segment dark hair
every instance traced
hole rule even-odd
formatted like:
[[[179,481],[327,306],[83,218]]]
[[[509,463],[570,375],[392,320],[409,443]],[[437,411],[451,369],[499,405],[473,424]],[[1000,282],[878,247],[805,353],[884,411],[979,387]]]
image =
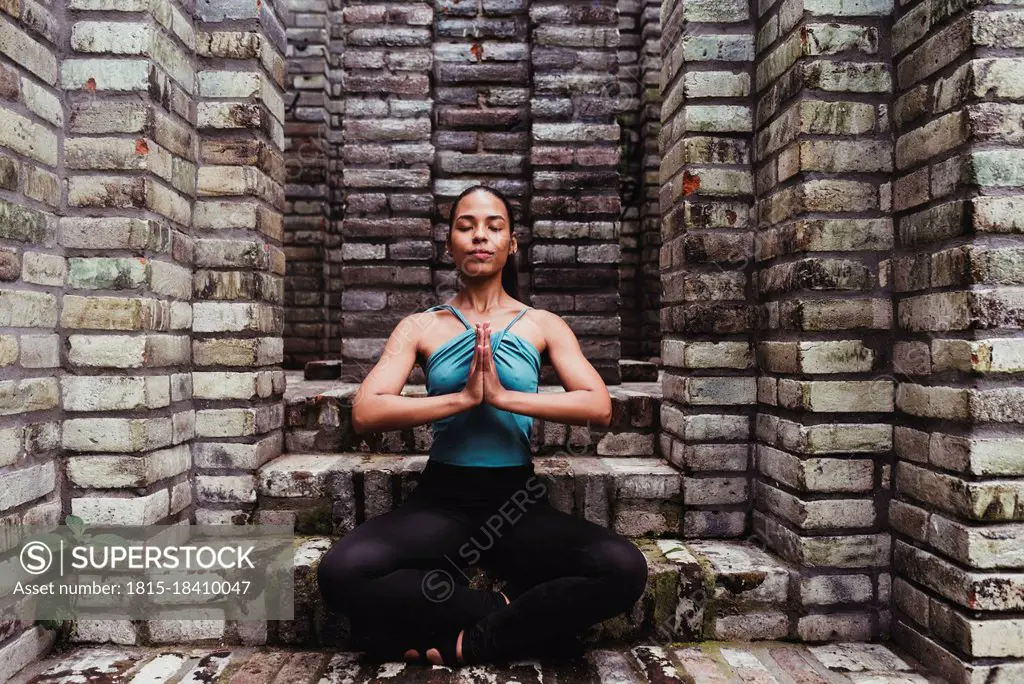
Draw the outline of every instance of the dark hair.
[[[479,190],[487,191],[502,201],[508,214],[510,237],[514,232],[514,216],[511,204],[504,194],[493,188],[478,183],[465,189],[452,201],[448,222],[449,230],[449,239],[454,225],[455,213],[459,202],[469,193]],[[510,253],[502,271],[502,285],[506,292],[515,298],[519,299],[518,276],[518,270],[515,254]]]

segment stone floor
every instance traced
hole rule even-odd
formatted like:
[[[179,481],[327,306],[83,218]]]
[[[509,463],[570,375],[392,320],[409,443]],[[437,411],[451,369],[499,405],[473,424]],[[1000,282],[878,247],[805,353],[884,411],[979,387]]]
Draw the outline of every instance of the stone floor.
[[[82,647],[51,655],[49,659],[28,666],[10,684],[347,684],[367,682],[405,682],[505,684],[535,682],[539,684],[595,682],[601,684],[839,684],[946,684],[944,679],[923,674],[920,664],[880,644],[853,643],[812,646],[780,642],[706,642],[696,645],[680,644],[665,646],[648,645],[589,651],[584,658],[566,662],[522,661],[501,666],[468,666],[457,668],[369,662],[360,653],[242,649]]]

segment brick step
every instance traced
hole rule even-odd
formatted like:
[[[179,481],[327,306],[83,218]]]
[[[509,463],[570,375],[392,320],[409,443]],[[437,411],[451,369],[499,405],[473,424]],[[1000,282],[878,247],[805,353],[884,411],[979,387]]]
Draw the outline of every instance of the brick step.
[[[339,454],[286,454],[264,465],[259,471],[257,485],[259,521],[265,524],[294,524],[297,532],[311,534],[344,534],[363,521],[391,510],[401,504],[416,485],[428,459],[427,455],[411,455],[372,453],[343,453]],[[631,537],[681,535],[683,474],[657,457],[537,456],[533,461],[553,506]]]
[[[619,366],[623,383],[632,382],[657,382],[659,375],[659,368],[658,364],[653,362],[627,359],[620,359]]]
[[[336,381],[312,381],[303,379],[301,372],[293,371],[287,374],[285,422],[285,451],[289,453],[335,453],[356,451],[407,454],[428,454],[432,440],[431,428],[427,424],[404,430],[356,435],[351,427],[351,406],[359,383]],[[534,453],[540,455],[558,452],[585,453],[602,456],[659,456],[658,440],[661,382],[647,382],[632,382],[609,386],[613,407],[613,417],[609,428],[577,426],[534,420],[531,432],[531,442]],[[426,387],[421,384],[408,384],[402,389],[403,396],[426,396]],[[538,392],[564,392],[562,386],[541,386]]]
[[[373,681],[458,683],[487,682],[494,684],[530,683],[589,684],[728,684],[741,681],[769,684],[946,684],[941,678],[926,674],[921,664],[886,644],[831,644],[817,647],[770,642],[755,647],[748,644],[715,644],[666,646],[639,644],[587,651],[582,657],[570,660],[525,660],[504,664],[449,667],[374,662],[359,652],[303,651],[280,649],[170,647],[161,649],[105,646],[80,647],[27,666],[10,684],[70,684],[74,682],[122,682],[126,684],[150,684],[154,682],[224,684],[336,684]]]
[[[619,615],[594,625],[581,636],[589,648],[647,640],[651,643],[714,640],[754,641],[770,639],[789,640],[801,637],[801,620],[794,595],[799,583],[795,570],[748,542],[722,541],[685,542],[674,539],[641,539],[634,541],[647,558],[649,570],[647,589],[628,614]],[[79,623],[71,640],[82,644],[112,641],[125,644],[210,643],[246,645],[321,646],[356,649],[348,619],[325,607],[317,583],[317,567],[336,537],[297,537],[295,556],[295,618],[288,621],[187,620],[151,620],[142,628],[142,622],[114,621]],[[498,572],[468,563],[460,569],[474,589],[500,590],[505,582]]]

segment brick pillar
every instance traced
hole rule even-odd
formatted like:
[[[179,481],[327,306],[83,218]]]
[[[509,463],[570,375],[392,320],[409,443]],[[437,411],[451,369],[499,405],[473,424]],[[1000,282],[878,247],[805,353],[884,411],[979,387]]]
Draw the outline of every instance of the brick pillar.
[[[417,3],[367,4],[345,1],[343,12],[342,88],[345,95],[341,154],[345,203],[339,259],[331,254],[329,279],[332,295],[340,289],[343,378],[348,381],[360,381],[379,359],[387,338],[403,316],[429,305],[433,251],[431,243],[431,217],[435,209],[430,177],[433,160],[430,88],[432,6]]]
[[[284,140],[284,26],[270,2],[238,3],[221,0],[197,5],[198,98],[199,162],[194,220],[193,395],[196,401],[196,440],[193,451],[199,523],[246,522],[255,504],[255,470],[282,450],[284,372],[279,369],[283,356],[283,297],[284,253],[281,249],[284,163],[281,151]]]
[[[529,77],[528,18],[525,3],[483,3],[481,10],[473,3],[445,1],[439,3],[433,49],[435,118],[437,125],[433,140],[437,150],[433,185],[438,212],[434,226],[434,248],[440,268],[433,273],[435,303],[449,299],[457,289],[453,260],[443,251],[452,199],[470,185],[483,183],[504,193],[512,203],[519,252],[516,257],[519,266],[521,299],[529,301],[529,267],[523,256],[529,253],[530,223],[527,211],[530,187],[529,168]]]
[[[616,4],[611,0],[597,0],[585,3],[533,2],[530,7],[533,96],[531,100],[532,143],[531,160],[533,234],[529,256],[532,273],[531,305],[560,314],[576,333],[585,354],[607,383],[619,384],[621,376],[618,364],[621,348],[618,309],[619,220],[621,203],[618,182],[620,128],[614,118],[617,97],[609,97],[608,86],[616,82],[618,33]],[[542,371],[542,383],[558,382],[550,367]]]
[[[952,683],[1024,681],[1024,638],[1020,613],[1024,608],[1024,399],[1024,237],[1024,154],[1021,122],[1024,115],[1024,8],[982,4],[967,12],[958,6],[915,2],[901,6],[892,32],[898,94],[894,108],[896,176],[893,193],[898,242],[893,260],[893,293],[897,322],[894,362],[897,381],[895,496],[888,511],[893,532],[893,637]]]
[[[750,135],[752,115],[749,99],[754,44],[753,25],[745,2],[708,3],[669,2],[662,6],[661,136],[661,303],[663,386],[661,454],[684,471],[684,517],[680,531],[687,537],[736,537],[747,530],[749,442],[757,386],[753,367],[750,269],[753,179],[750,164]]]
[[[759,6],[755,156],[758,226],[755,250],[761,322],[757,350],[759,368],[755,529],[772,549],[801,568],[797,634],[802,640],[867,639],[886,632],[887,622],[889,543],[884,514],[889,489],[893,384],[889,371],[889,330],[891,323],[887,259],[892,242],[890,203],[891,138],[889,133],[890,69],[883,47],[889,42],[878,21],[892,9],[890,0],[850,3],[833,0],[784,0]]]
[[[619,180],[621,200],[621,209],[619,221],[619,298],[618,313],[620,320],[621,358],[638,359],[643,344],[641,319],[643,315],[643,269],[640,237],[644,192],[644,156],[645,146],[644,131],[642,54],[644,45],[641,35],[642,7],[641,0],[617,0],[617,11],[619,15],[618,70],[616,81],[605,88],[604,93],[614,105],[613,115],[619,124],[620,136]]]
[[[637,276],[637,306],[639,313],[637,324],[638,345],[634,356],[639,360],[648,360],[654,357],[660,357],[661,347],[660,303],[661,299],[660,262],[661,233],[660,190],[660,171],[661,157],[659,146],[661,123],[661,96],[660,85],[662,65],[661,56],[661,0],[645,0],[641,17],[641,50],[639,66],[640,112],[642,155],[642,188],[639,198],[639,230],[637,235],[639,255],[639,272]]]
[[[50,10],[35,4],[31,16],[21,15],[18,4],[7,3],[0,18],[0,200],[0,395],[0,516],[6,530],[15,530],[21,525],[57,525],[62,514],[59,485],[61,432],[60,407],[61,347],[57,332],[62,287],[66,279],[65,253],[59,241],[57,216],[61,202],[61,187],[58,175],[62,127],[65,116],[60,98],[55,22]],[[0,662],[0,679],[5,679],[52,645],[53,633],[28,623],[5,619],[0,642],[4,662]],[[5,552],[16,544],[17,538],[8,531],[1,547]]]
[[[287,203],[284,221],[284,245],[286,268],[284,301],[285,327],[285,367],[300,368],[308,361],[325,359],[329,355],[325,282],[326,239],[329,231],[331,189],[328,182],[330,147],[328,132],[330,124],[328,68],[328,0],[288,0],[282,4],[287,28],[286,32],[289,43],[285,100],[285,188]]]
[[[347,96],[344,85],[346,49],[345,42],[345,12],[346,0],[330,0],[330,9],[328,16],[329,36],[328,40],[329,124],[327,135],[329,208],[324,247],[323,272],[323,288],[326,319],[325,328],[327,358],[337,361],[336,365],[339,373],[342,341],[341,329],[343,288],[338,264],[342,262],[342,228],[346,210],[347,194],[344,184],[344,171],[345,161],[342,154],[344,143],[343,121]],[[358,196],[353,196],[353,208],[363,207]]]
[[[191,517],[190,442],[195,428],[190,369],[192,203],[195,193],[195,73],[192,61],[195,37],[189,10],[173,2],[152,9],[143,3],[124,5],[114,24],[106,11],[83,10],[70,15],[70,51],[61,64],[60,82],[68,100],[63,158],[66,169],[66,217],[60,221],[60,241],[67,257],[67,278],[60,322],[67,373],[61,381],[65,416],[63,435],[71,512],[91,524],[150,524]]]

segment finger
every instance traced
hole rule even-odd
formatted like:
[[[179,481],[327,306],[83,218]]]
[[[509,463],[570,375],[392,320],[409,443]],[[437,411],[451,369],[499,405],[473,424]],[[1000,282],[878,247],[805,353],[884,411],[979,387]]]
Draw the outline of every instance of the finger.
[[[489,371],[489,365],[487,362],[487,351],[489,348],[490,339],[488,327],[486,323],[482,323],[482,328],[483,332],[482,339],[482,353],[484,366],[483,367],[485,371]]]

